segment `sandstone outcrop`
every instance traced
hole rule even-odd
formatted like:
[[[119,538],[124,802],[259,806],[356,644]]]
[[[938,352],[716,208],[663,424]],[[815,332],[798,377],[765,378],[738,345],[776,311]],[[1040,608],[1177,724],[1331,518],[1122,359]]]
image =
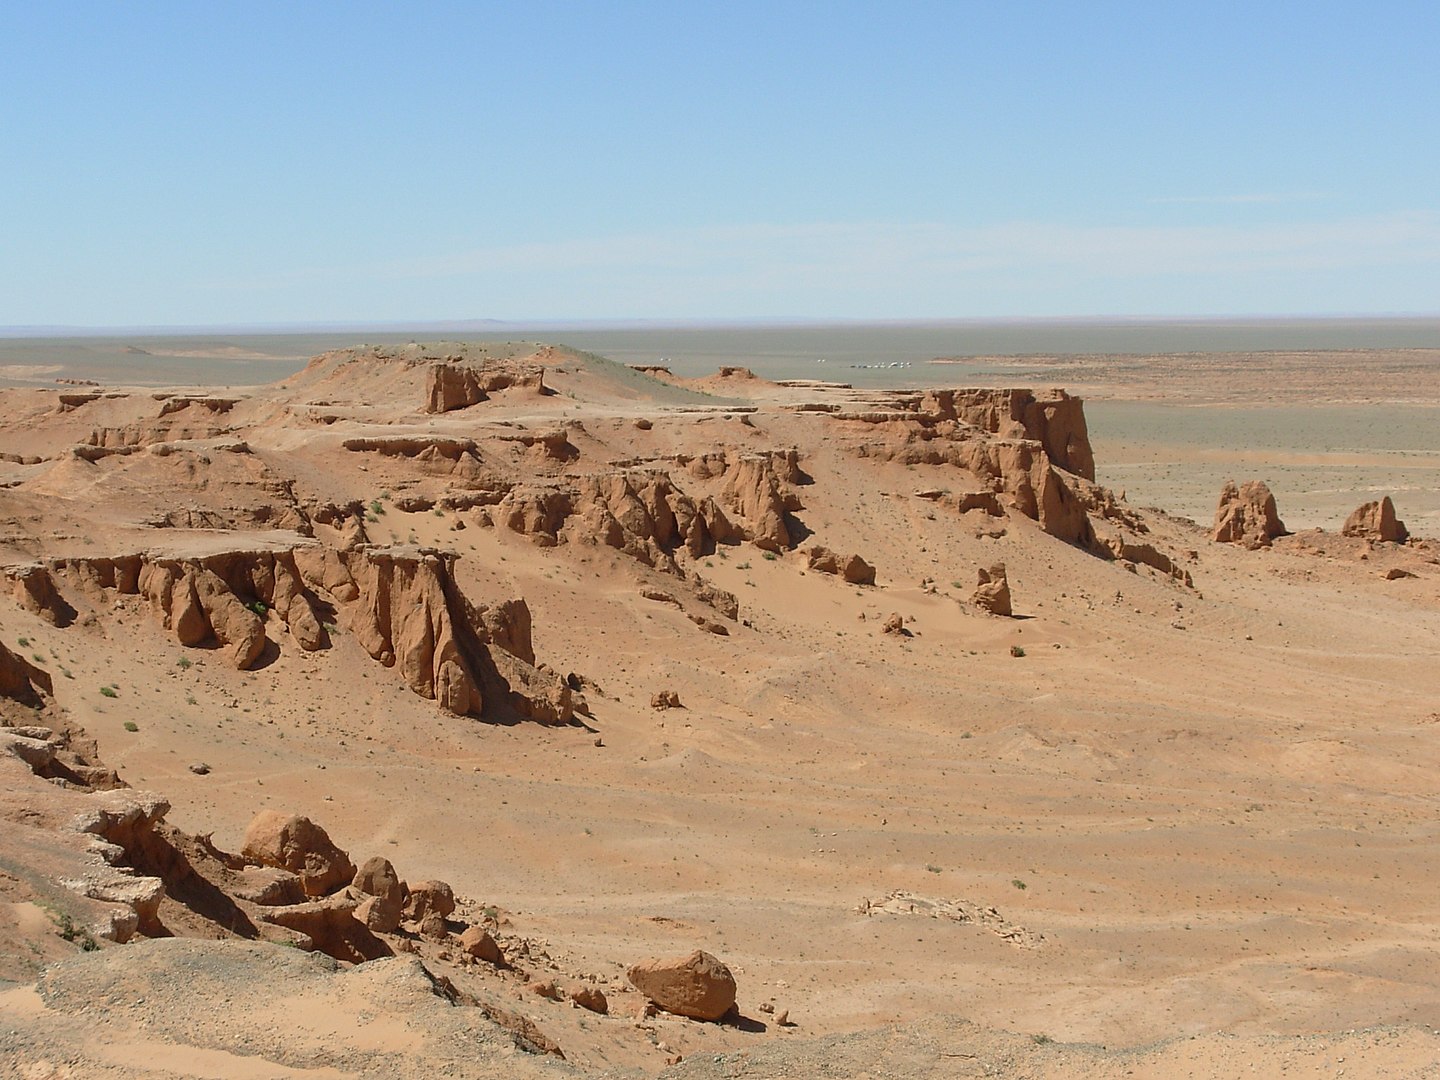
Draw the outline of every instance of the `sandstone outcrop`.
[[[1342,535],[1383,542],[1402,543],[1410,536],[1404,524],[1398,520],[1391,498],[1385,495],[1381,500],[1364,503],[1350,514],[1342,528]]]
[[[426,369],[426,412],[441,413],[471,406],[484,401],[493,393],[514,387],[526,388],[538,394],[544,394],[543,366],[512,361],[491,361],[478,365],[463,362],[458,358],[431,364]]]
[[[1216,512],[1211,538],[1215,542],[1239,544],[1251,549],[1270,546],[1274,538],[1286,534],[1285,527],[1279,518],[1274,497],[1266,485],[1260,481],[1249,481],[1237,487],[1233,481],[1229,481],[1222,490]]]
[[[988,568],[981,568],[978,572],[978,585],[971,597],[972,604],[993,614],[1008,617],[1012,615],[1012,602],[1005,563],[996,563]]]
[[[267,809],[256,815],[247,828],[242,847],[242,855],[253,862],[286,870],[297,875],[306,897],[325,896],[350,883],[357,873],[347,854],[335,845],[325,830],[305,817]]]
[[[481,715],[489,694],[496,706],[548,724],[569,723],[578,700],[555,672],[535,663],[528,608],[521,599],[481,608],[472,607],[454,583],[452,554],[416,547],[379,547],[361,544],[346,548],[304,543],[293,548],[236,550],[188,557],[146,553],[125,556],[63,559],[5,569],[23,606],[63,626],[75,617],[75,609],[58,591],[57,580],[98,605],[111,593],[144,595],[163,624],[183,646],[221,648],[236,668],[251,668],[265,653],[272,614],[303,650],[313,651],[330,645],[326,621],[334,617],[379,663],[395,668],[410,689],[456,715]]]
[[[737,989],[734,977],[722,962],[707,952],[697,950],[685,956],[647,959],[631,966],[626,973],[629,981],[656,1006],[668,1012],[698,1020],[713,1021],[721,1019],[735,1005]]]
[[[843,558],[829,548],[822,546],[814,546],[807,553],[807,564],[809,568],[818,572],[842,576],[847,583],[856,584],[875,584],[875,569],[860,556],[855,554]]]

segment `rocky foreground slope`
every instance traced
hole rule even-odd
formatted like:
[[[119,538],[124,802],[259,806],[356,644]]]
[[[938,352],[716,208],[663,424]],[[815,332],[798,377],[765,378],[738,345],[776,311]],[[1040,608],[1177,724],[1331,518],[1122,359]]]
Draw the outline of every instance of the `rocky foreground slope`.
[[[1432,547],[1405,536],[1388,501],[1358,510],[1343,532],[1285,536],[1268,489],[1226,491],[1211,536],[1099,486],[1081,402],[1057,390],[862,392],[831,384],[773,385],[736,368],[694,384],[557,348],[442,345],[334,352],[274,387],[159,391],[103,387],[0,391],[1,640],[0,973],[0,1062],[41,1075],[186,1075],[186,1060],[227,1076],[270,1061],[279,1075],[510,1075],[674,1069],[677,1076],[774,1075],[839,1061],[853,1075],[1109,1074],[1118,1059],[1054,1039],[1123,1044],[1206,1033],[1123,1060],[1128,1068],[1200,1067],[1235,1051],[1218,1030],[1254,1036],[1425,1019],[1440,993],[1405,965],[1429,932],[1415,909],[1372,946],[1352,903],[1303,898],[1424,852],[1427,790],[1413,729],[1433,679],[1416,666],[1439,632]],[[1363,700],[1377,664],[1394,691],[1351,712],[1404,718],[1361,736],[1304,686],[1324,676]],[[1378,851],[1336,871],[1327,843],[1375,814],[1403,826]],[[1293,1066],[1358,1045],[1352,1036],[1244,1045],[1255,1061]],[[1425,1030],[1367,1032],[1365,1048],[1403,1071],[1436,1050]],[[1320,972],[1383,982],[1367,1008],[1337,1008]],[[1253,876],[1293,858],[1313,866],[1292,905]],[[1261,938],[1264,972],[1243,1007],[1235,987],[1253,976],[1248,934]],[[1405,639],[1389,661],[1371,653],[1404,620]],[[1367,620],[1348,599],[1383,586]],[[971,1015],[986,1027],[936,1026],[937,1015]],[[1240,841],[1232,816],[1270,815]]]

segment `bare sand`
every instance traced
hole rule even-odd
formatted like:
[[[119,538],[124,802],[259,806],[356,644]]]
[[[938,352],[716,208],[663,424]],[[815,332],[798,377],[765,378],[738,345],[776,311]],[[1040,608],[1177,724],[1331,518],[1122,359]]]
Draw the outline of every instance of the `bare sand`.
[[[48,388],[0,393],[5,561],[288,542],[272,508],[372,502],[367,540],[455,550],[455,583],[471,599],[526,598],[540,662],[584,676],[591,714],[575,725],[497,724],[441,712],[342,632],[321,652],[299,650],[284,633],[263,666],[238,672],[215,651],[182,648],[140,598],[107,595],[93,617],[62,628],[8,600],[0,606],[0,640],[54,674],[54,705],[86,730],[129,784],[166,793],[170,823],[234,852],[253,813],[267,807],[310,815],[357,859],[383,853],[407,879],[444,878],[470,915],[492,906],[511,938],[535,943],[534,970],[605,986],[614,1015],[603,1018],[426,956],[461,988],[504,994],[559,1044],[579,1075],[654,1073],[679,1056],[671,1076],[1031,1076],[1430,1075],[1440,1066],[1435,774],[1440,765],[1440,566],[1430,545],[1369,544],[1336,536],[1345,512],[1385,491],[1420,537],[1434,534],[1434,379],[1393,358],[1333,357],[1327,405],[1306,399],[1298,360],[1282,399],[1259,407],[1223,366],[1154,363],[1144,381],[1129,368],[1026,361],[1007,382],[1076,387],[1088,403],[1099,483],[1128,492],[1147,540],[1191,574],[1193,585],[1065,543],[1013,508],[998,520],[915,494],[974,489],[966,469],[856,453],[857,439],[895,445],[902,429],[838,416],[876,406],[865,394],[736,380],[658,383],[560,353],[547,358],[548,397],[508,391],[458,411],[426,415],[389,369],[232,393],[234,404],[165,413],[155,391],[109,387],[66,409]],[[380,1076],[442,1060],[459,1075],[527,1075],[553,1066],[486,1043],[462,1061],[436,1050],[450,1016],[387,1028],[406,982],[266,998],[264,980],[237,960],[215,1022],[158,988],[121,1014],[99,987],[166,978],[167,955],[144,941],[67,959],[41,1002],[20,988],[0,997],[0,1062],[23,1076]],[[805,541],[772,553],[747,542],[678,557],[683,580],[602,543],[557,543],[424,500],[464,486],[431,461],[343,450],[343,438],[379,432],[476,440],[490,472],[553,482],[648,461],[696,483],[684,460],[797,447],[808,483],[796,488]],[[735,972],[744,1024],[721,1026],[641,1013],[623,970],[640,956],[711,951]],[[1266,477],[1291,528],[1325,527],[1258,552],[1210,543],[1202,527],[1226,478]],[[42,934],[11,848],[7,978],[24,981],[74,947]],[[697,579],[738,596],[741,617],[720,637],[686,618]],[[858,587],[810,569],[803,550],[817,542],[874,564],[877,584]],[[1017,617],[985,615],[969,602],[978,567],[1006,563]],[[556,461],[508,437],[559,425],[576,456]],[[111,442],[142,449],[90,461],[70,448]],[[683,708],[652,709],[660,689],[676,690]],[[888,614],[902,615],[908,635],[882,632]],[[645,598],[644,590],[677,592],[681,606]],[[374,1046],[353,1043],[357,1015]]]

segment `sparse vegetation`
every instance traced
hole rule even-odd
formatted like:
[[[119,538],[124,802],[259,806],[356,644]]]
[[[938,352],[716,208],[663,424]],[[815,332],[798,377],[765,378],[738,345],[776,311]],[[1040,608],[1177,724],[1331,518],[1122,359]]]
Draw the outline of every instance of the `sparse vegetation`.
[[[263,620],[267,617],[269,609],[265,602],[257,599],[256,600],[245,602],[244,606]]]
[[[123,725],[124,729],[128,732],[134,733],[139,731],[138,725],[133,721],[125,721]]]
[[[1020,658],[1026,655],[1025,649],[1021,646],[1013,645],[1010,648],[1010,655],[1013,657]]]
[[[1027,884],[1022,879],[1012,879],[1011,884],[1017,889],[1022,891],[1028,888]]]
[[[102,686],[99,691],[101,695],[112,699],[118,697],[118,692],[113,686]]]
[[[96,951],[100,946],[89,930],[83,927],[77,927],[70,915],[61,913],[58,917],[58,934],[64,940],[78,945],[82,951]]]
[[[192,661],[187,657],[181,656],[177,662],[177,666],[183,670],[188,670],[192,665]]]

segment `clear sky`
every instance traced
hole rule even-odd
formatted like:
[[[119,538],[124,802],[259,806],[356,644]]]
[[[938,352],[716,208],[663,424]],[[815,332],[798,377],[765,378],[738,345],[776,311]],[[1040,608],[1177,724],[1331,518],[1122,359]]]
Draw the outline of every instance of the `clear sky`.
[[[0,324],[126,325],[465,319],[839,317],[874,318],[1140,314],[1440,312],[1440,3],[1426,2],[1065,3],[523,2],[498,3],[99,2],[0,0]]]

